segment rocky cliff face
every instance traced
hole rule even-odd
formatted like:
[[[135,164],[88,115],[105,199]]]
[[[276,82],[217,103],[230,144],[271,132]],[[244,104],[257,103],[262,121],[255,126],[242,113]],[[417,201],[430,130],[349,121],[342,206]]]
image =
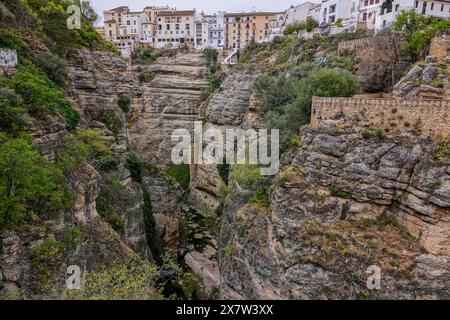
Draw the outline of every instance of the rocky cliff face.
[[[263,208],[247,203],[252,193],[239,191],[241,187],[234,182],[232,194],[225,205],[220,243],[221,297],[228,299],[325,299],[388,298],[399,299],[444,298],[449,296],[450,187],[449,160],[433,161],[431,143],[424,138],[410,136],[368,140],[361,137],[363,123],[352,122],[342,118],[325,122],[316,129],[306,129],[302,135],[302,142],[293,159],[276,178],[270,190],[270,208]],[[366,270],[371,264],[381,267],[381,289],[371,291],[366,288],[367,277]]]
[[[144,233],[144,227],[142,215],[142,194],[138,185],[132,181],[129,171],[125,167],[125,158],[128,151],[132,150],[126,126],[127,116],[119,107],[118,100],[123,95],[130,97],[132,101],[132,108],[142,94],[142,90],[137,79],[137,75],[127,70],[127,65],[124,60],[110,53],[100,52],[92,52],[88,50],[79,50],[72,53],[70,57],[70,68],[67,92],[73,105],[79,112],[81,116],[81,126],[100,129],[109,137],[109,144],[119,162],[118,177],[126,189],[128,197],[132,199],[121,214],[125,221],[125,240],[132,249],[143,257],[149,257],[150,254]],[[105,123],[108,118],[114,117],[120,121],[121,125],[117,132],[112,133]],[[82,215],[88,210],[83,207],[78,210],[80,218],[84,222],[90,220]],[[100,188],[100,182],[93,180],[94,188]],[[96,197],[90,200],[95,203]],[[80,199],[76,203],[84,201]]]
[[[219,282],[219,266],[217,260],[218,245],[216,240],[218,229],[215,225],[219,223],[222,208],[221,192],[226,185],[216,165],[194,165],[192,169],[192,173],[188,206],[198,215],[197,219],[215,221],[206,234],[202,234],[197,231],[196,236],[208,245],[191,248],[191,252],[185,256],[185,261],[199,281],[208,297],[217,297]],[[200,110],[200,118],[207,120],[202,130],[215,129],[224,133],[226,129],[243,127],[249,125],[243,122],[252,114],[251,101],[251,87],[253,80],[258,76],[258,71],[250,67],[245,67],[243,70],[232,70],[218,90],[209,97]]]
[[[80,127],[101,129],[108,138],[108,143],[118,161],[117,177],[122,184],[129,200],[121,215],[125,223],[125,229],[122,235],[113,230],[111,226],[101,218],[97,209],[97,201],[104,184],[104,178],[97,169],[88,164],[84,164],[69,178],[74,194],[74,201],[71,209],[61,214],[57,220],[53,217],[36,221],[13,231],[5,231],[0,236],[1,251],[0,260],[0,295],[10,297],[27,298],[60,297],[64,287],[67,267],[71,265],[77,265],[83,270],[94,270],[115,261],[133,257],[137,254],[143,258],[150,258],[151,254],[145,239],[142,212],[142,195],[140,187],[131,180],[130,173],[124,166],[126,152],[131,150],[125,126],[115,136],[102,121],[102,113],[108,112],[125,122],[126,116],[120,109],[117,103],[119,95],[132,93],[139,95],[139,87],[133,87],[133,83],[126,71],[128,67],[123,60],[110,53],[79,50],[71,53],[66,95],[81,116]],[[28,128],[40,153],[53,162],[68,133],[62,117],[57,115],[47,115],[42,119],[30,118]],[[45,262],[37,253],[40,247],[52,253]],[[79,230],[81,239],[69,239],[74,230]]]
[[[172,56],[164,56],[157,59],[154,64],[146,66],[133,66],[134,74],[145,72],[152,72],[154,76],[152,81],[140,83],[143,94],[140,98],[139,104],[134,107],[128,123],[128,127],[131,143],[136,146],[140,155],[145,161],[157,165],[164,165],[171,164],[171,151],[174,144],[171,141],[171,136],[174,130],[179,129],[193,130],[193,123],[198,119],[198,111],[201,103],[200,99],[201,91],[208,87],[207,75],[209,71],[205,66],[206,62],[202,53],[198,52],[178,53]]]
[[[414,66],[395,86],[393,92],[394,96],[411,99],[415,99],[419,98],[424,99],[444,99],[448,100],[448,93],[450,89],[450,84],[448,78],[448,64],[450,61],[449,57],[443,61],[438,61],[434,56],[427,56],[425,63],[421,63]]]

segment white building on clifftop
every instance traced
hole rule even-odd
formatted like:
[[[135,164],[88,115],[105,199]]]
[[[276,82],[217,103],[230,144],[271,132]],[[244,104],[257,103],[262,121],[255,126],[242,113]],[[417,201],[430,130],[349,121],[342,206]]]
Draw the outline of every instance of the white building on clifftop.
[[[424,15],[442,18],[450,18],[450,0],[429,1],[407,0],[384,0],[380,8],[380,12],[377,16],[375,22],[375,31],[378,31],[384,28],[391,26],[401,12],[405,10],[413,10]]]

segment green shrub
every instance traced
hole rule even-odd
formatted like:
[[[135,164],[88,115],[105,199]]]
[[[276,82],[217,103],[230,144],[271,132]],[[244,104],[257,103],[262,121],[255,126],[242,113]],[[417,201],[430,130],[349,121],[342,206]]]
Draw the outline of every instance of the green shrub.
[[[25,105],[26,105],[29,112],[34,115],[38,114],[42,114],[45,112],[56,112],[59,105],[65,101],[62,91],[53,84],[51,82],[45,75],[41,73],[35,68],[31,66],[20,66],[18,70],[14,75],[10,82],[10,86],[19,94],[22,96]]]
[[[346,192],[340,188],[335,185],[331,185],[329,188],[329,190],[332,196],[340,198],[344,198],[346,199],[350,197],[350,194],[347,192]]]
[[[154,63],[161,55],[160,53],[154,51],[153,49],[149,48],[140,48],[136,50],[132,53],[132,58],[135,64],[142,64],[146,65]]]
[[[125,230],[125,222],[121,216],[116,212],[115,212],[108,217],[107,221],[114,230],[119,233],[123,233]]]
[[[129,261],[118,261],[102,268],[98,271],[85,272],[84,285],[77,299],[98,300],[162,300],[163,296],[161,293],[162,288],[157,285],[157,281],[159,277],[158,269],[153,263],[141,261],[137,259]]]
[[[370,139],[373,138],[373,133],[370,131],[366,129],[362,131],[361,134],[362,138],[366,139]]]
[[[102,131],[97,129],[80,129],[75,134],[67,136],[64,141],[64,147],[57,153],[58,163],[65,173],[68,173],[77,168],[87,160],[93,167],[102,172],[107,172],[118,168],[118,162],[114,157],[113,153],[106,144],[108,140],[104,135]]]
[[[313,96],[332,97],[351,96],[360,90],[360,83],[350,72],[324,68],[314,68],[310,63],[305,63],[285,74],[283,74],[275,78],[268,76],[259,77],[254,81],[253,88],[256,98],[256,106],[263,114],[263,127],[269,129],[280,129],[280,147],[282,151],[286,150],[289,146],[294,136],[298,135],[299,127],[309,123]]]
[[[384,128],[377,128],[374,132],[373,130],[375,129],[364,129],[361,133],[362,138],[366,139],[366,140],[374,138],[376,138],[380,140],[382,140],[386,138],[388,131],[388,129]]]
[[[442,88],[444,87],[444,83],[441,77],[437,76],[431,81],[432,82],[430,84],[434,87],[438,88]]]
[[[267,190],[264,188],[258,188],[256,191],[256,192],[252,199],[250,199],[249,203],[252,204],[259,206],[263,208],[267,208],[270,206],[270,202],[269,198],[267,194]]]
[[[202,100],[200,101],[205,101],[210,95],[214,93],[215,90],[219,88],[225,78],[225,74],[221,72],[220,72],[210,75],[208,79],[209,83],[209,87],[205,89],[202,90],[200,99]]]
[[[27,57],[28,53],[29,46],[12,32],[4,29],[0,29],[0,48],[7,48],[16,50],[19,58],[20,59]]]
[[[49,1],[48,3],[37,5],[40,7],[34,8],[37,12],[39,19],[44,22],[42,26],[42,29],[47,36],[53,41],[54,49],[61,54],[65,54],[68,49],[78,47],[81,40],[78,32],[74,29],[67,29],[67,19],[68,17],[65,10],[66,6],[64,7],[59,3]]]
[[[17,138],[13,139],[7,138],[5,134],[0,134],[0,227],[7,226],[29,220],[33,215],[53,214],[65,209],[70,205],[71,201],[70,195],[64,188],[64,177],[62,171],[34,150],[30,142],[24,138]]]
[[[22,65],[7,84],[18,94],[22,97],[24,104],[31,115],[39,117],[43,116],[47,112],[54,113],[58,112],[63,115],[66,121],[66,126],[69,131],[74,131],[80,119],[79,114],[70,106],[69,102],[65,99],[63,91],[59,88],[43,73],[33,66],[28,65],[26,66]]]
[[[34,14],[41,22],[42,26],[42,30],[47,38],[52,41],[47,44],[52,50],[62,55],[72,48],[76,48],[83,46],[93,50],[108,50],[118,53],[117,49],[113,44],[108,42],[99,35],[93,26],[93,21],[97,19],[97,15],[90,5],[88,1],[83,1],[81,6],[82,12],[80,29],[67,29],[67,20],[68,16],[66,10],[73,2],[64,0],[27,0],[28,5],[33,10]]]
[[[243,50],[238,53],[238,63],[243,64],[243,63],[247,63],[249,62],[251,57],[253,57],[258,49],[260,48],[257,42],[256,42],[253,37],[250,42]]]
[[[50,79],[59,85],[63,85],[67,77],[68,74],[67,61],[49,52],[41,52],[35,56],[35,64],[43,70],[47,75]]]
[[[102,110],[100,114],[100,121],[104,123],[108,130],[112,132],[115,137],[120,133],[123,128],[124,125],[121,119],[111,110]]]
[[[359,225],[364,228],[375,227],[378,229],[382,230],[389,226],[391,226],[399,228],[400,226],[395,216],[391,214],[386,213],[382,213],[374,219],[366,218],[364,218],[359,221]]]
[[[64,118],[66,122],[66,129],[71,133],[75,132],[78,125],[80,121],[80,115],[77,111],[72,108],[70,104],[66,101],[62,101],[60,105],[58,105],[57,110]]]
[[[167,177],[168,177],[179,183],[182,188],[186,190],[189,188],[190,178],[190,166],[187,164],[180,164],[178,165],[173,165],[168,168],[165,173]]]
[[[63,243],[66,250],[74,250],[79,245],[83,243],[82,233],[80,229],[76,227],[67,227],[64,234],[64,238]]]
[[[375,133],[375,136],[379,139],[381,140],[386,138],[387,132],[388,131],[384,128],[378,128]]]
[[[119,108],[120,107],[123,112],[128,113],[130,110],[131,100],[128,96],[124,95],[121,95],[118,101]]]
[[[231,178],[238,183],[243,187],[248,188],[255,190],[265,185],[267,181],[267,177],[261,175],[260,167],[258,165],[244,164],[237,164],[233,166],[231,172]]]
[[[12,135],[16,135],[23,131],[26,123],[25,110],[22,106],[22,98],[11,90],[6,88],[0,88],[0,130]]]
[[[39,267],[43,264],[52,260],[55,256],[60,250],[62,246],[60,242],[56,240],[53,236],[47,236],[39,243],[32,247],[30,253],[31,264],[33,268]]]
[[[425,52],[433,37],[440,32],[446,29],[450,26],[450,19],[442,19],[434,17],[425,16],[413,10],[406,11],[406,9],[398,15],[394,23],[394,30],[400,33],[404,40],[401,47],[403,53],[409,55],[412,61],[413,62],[417,61]]]
[[[142,181],[143,167],[143,163],[139,157],[134,153],[130,153],[127,155],[126,162],[126,167],[130,172],[132,178],[134,182],[141,183]]]
[[[431,155],[433,159],[433,160],[438,161],[445,159],[450,159],[450,143],[446,143],[444,142],[439,144],[432,150]]]
[[[142,82],[148,82],[152,81],[155,77],[156,76],[155,72],[151,71],[144,71],[139,74],[139,80]]]
[[[285,36],[302,30],[306,30],[308,32],[312,31],[312,30],[318,26],[318,24],[312,17],[309,17],[304,21],[290,24],[285,28],[284,32]]]

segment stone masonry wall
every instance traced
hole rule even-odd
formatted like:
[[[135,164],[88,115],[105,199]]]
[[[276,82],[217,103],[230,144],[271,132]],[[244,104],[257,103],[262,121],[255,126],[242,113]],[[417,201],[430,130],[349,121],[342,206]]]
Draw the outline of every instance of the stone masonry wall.
[[[314,97],[313,100],[311,120],[311,126],[315,127],[320,123],[328,119],[333,119],[336,115],[343,114],[348,118],[357,117],[368,121],[369,125],[387,128],[393,131],[407,132],[414,131],[423,135],[438,139],[446,138],[450,137],[450,101],[442,100],[416,100],[394,99],[352,98],[332,98]]]

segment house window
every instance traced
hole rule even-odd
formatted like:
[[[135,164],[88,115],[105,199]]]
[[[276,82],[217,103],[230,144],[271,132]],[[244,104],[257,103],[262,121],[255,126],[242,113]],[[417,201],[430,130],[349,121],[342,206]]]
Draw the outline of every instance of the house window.
[[[367,13],[363,13],[363,19],[361,20],[366,21],[367,19]]]
[[[415,8],[418,8],[419,2],[420,1],[415,1]]]
[[[364,2],[364,6],[368,6],[369,2],[369,0],[365,0]]]
[[[186,30],[190,30],[190,24],[186,24]]]
[[[131,25],[131,21],[129,20],[127,20],[127,25],[130,26]]]
[[[439,11],[443,12],[444,10],[444,4],[441,4],[441,10]]]
[[[431,9],[429,10],[433,11],[434,7],[434,2],[432,2],[431,5]]]

